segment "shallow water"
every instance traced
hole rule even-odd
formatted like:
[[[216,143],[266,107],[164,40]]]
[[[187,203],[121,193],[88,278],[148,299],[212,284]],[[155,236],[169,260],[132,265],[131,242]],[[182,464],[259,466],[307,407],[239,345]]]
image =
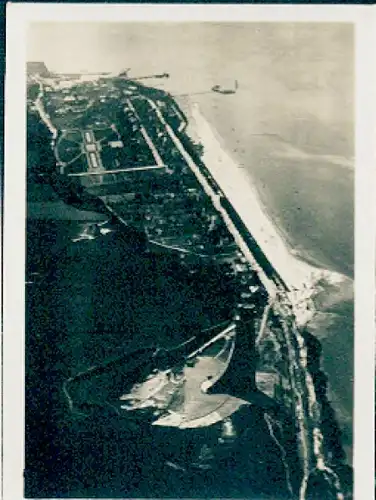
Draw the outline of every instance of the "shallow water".
[[[145,84],[161,86],[175,95],[189,93],[192,99],[198,102],[204,115],[219,133],[226,147],[251,175],[268,210],[298,250],[329,267],[349,276],[353,275],[353,175],[352,160],[354,155],[353,36],[351,25],[295,23],[180,23],[68,24],[49,24],[32,31],[28,48],[30,60],[44,60],[52,71],[120,71],[130,66],[130,77],[166,72],[171,76],[168,80],[146,79]],[[240,86],[235,95],[220,95],[209,91],[214,84],[233,86],[235,78]],[[53,59],[45,48],[44,39],[52,39],[55,47]],[[150,44],[155,48],[150,59]],[[77,37],[80,41],[79,47],[74,41]]]
[[[226,115],[226,109],[221,110],[226,119],[218,117],[219,110],[213,111],[209,104],[203,103],[200,108],[218,132],[226,149],[251,178],[267,211],[284,234],[288,242],[302,257],[315,262],[325,268],[339,272],[352,278],[354,266],[353,242],[354,228],[353,214],[354,198],[354,173],[352,169],[334,165],[314,154],[301,158],[287,157],[285,143],[278,135],[263,133],[254,136],[250,131],[248,138],[244,130],[238,134],[239,127],[231,123],[231,115]]]
[[[45,25],[29,44],[30,60],[44,60],[53,71],[118,71],[131,66],[130,76],[167,72],[171,75],[169,80],[146,80],[151,85],[160,85],[174,94],[188,94],[200,104],[200,109],[219,135],[225,148],[250,175],[267,210],[289,243],[302,258],[353,278],[353,202],[354,174],[351,164],[354,153],[353,140],[353,48],[351,27],[346,25],[295,25],[249,24],[199,25],[187,24],[175,26],[153,24],[111,25],[93,23],[89,25]],[[323,367],[328,375],[333,403],[345,433],[343,442],[351,448],[353,330],[352,301],[347,298],[338,302],[328,315],[323,317],[315,332],[323,344]],[[225,96],[211,93],[210,89],[214,84],[232,85],[236,77],[239,83],[238,94]],[[167,476],[189,492],[199,477],[183,479],[165,469]],[[135,485],[140,474],[133,468],[134,479],[129,488],[143,496],[149,485],[142,483],[138,491]],[[121,480],[118,475],[117,488],[127,489],[127,474]],[[85,354],[79,341],[77,345],[68,346],[70,351]],[[95,491],[95,476],[92,475],[86,492]],[[218,495],[228,493],[229,485],[218,491]],[[112,450],[117,437],[109,441],[108,450]],[[122,471],[121,460],[118,456],[116,467]],[[54,41],[53,52],[45,40]],[[211,483],[218,482],[220,475],[216,474]],[[158,479],[163,494],[162,474]],[[71,488],[74,496],[74,476],[73,472]],[[78,323],[85,324],[85,318],[77,318]],[[150,335],[154,334],[151,317]],[[87,469],[95,468],[93,464],[86,464]],[[141,295],[138,305],[144,306]],[[205,489],[202,482],[200,495]]]

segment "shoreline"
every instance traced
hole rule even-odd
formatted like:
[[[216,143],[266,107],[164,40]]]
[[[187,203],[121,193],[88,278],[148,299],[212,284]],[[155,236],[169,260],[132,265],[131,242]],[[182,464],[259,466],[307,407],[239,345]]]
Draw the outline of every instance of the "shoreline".
[[[292,300],[296,302],[302,302],[305,307],[314,301],[315,296],[325,291],[328,286],[330,294],[338,290],[340,298],[342,289],[346,289],[354,282],[349,277],[338,272],[323,268],[305,261],[295,255],[288,237],[282,229],[276,225],[259,196],[256,187],[248,175],[239,168],[235,159],[227,152],[222,139],[202,114],[198,104],[187,101],[180,104],[187,115],[189,124],[186,133],[195,141],[201,143],[204,147],[203,161],[224,193],[234,205],[236,211],[240,207],[239,213],[243,218],[247,207],[254,217],[249,217],[244,221],[262,250],[281,276],[293,290]],[[344,410],[341,394],[334,393],[329,382],[327,395],[334,403],[334,409],[341,429],[346,432],[349,428],[349,422],[352,421],[351,414]],[[316,313],[321,313],[320,303],[318,308],[313,305],[313,310],[302,316],[303,321],[310,331],[309,325],[311,319],[315,320]],[[346,443],[345,450],[347,457],[347,463],[352,464],[352,445]],[[322,352],[321,371],[328,362],[326,353]],[[246,189],[238,189],[246,185]],[[238,204],[241,197],[242,204]],[[242,196],[233,196],[237,193]],[[228,183],[230,188],[226,189]],[[224,171],[224,164],[227,171]]]
[[[186,132],[194,141],[201,142],[204,147],[203,161],[210,171],[221,189],[232,203],[269,260],[292,290],[302,290],[313,286],[321,277],[333,284],[339,284],[351,279],[341,273],[327,269],[309,259],[305,260],[300,254],[299,250],[294,249],[292,240],[283,228],[276,224],[266,207],[249,175],[240,168],[237,162],[226,149],[221,138],[202,113],[198,104],[187,100],[179,103],[188,116],[188,127]]]
[[[342,275],[350,280],[354,280],[353,255],[350,242],[353,234],[347,225],[344,232],[338,231],[337,224],[332,232],[333,217],[342,218],[351,217],[351,187],[353,168],[343,168],[321,151],[307,154],[307,150],[284,139],[283,134],[270,123],[270,128],[262,116],[245,117],[245,123],[239,117],[243,115],[241,105],[234,95],[221,102],[210,96],[185,96],[177,99],[191,117],[190,105],[197,104],[201,113],[208,124],[221,147],[254,188],[256,196],[267,217],[272,220],[274,227],[292,256],[314,268],[324,269]],[[346,203],[341,205],[338,188],[331,198],[332,180],[338,178],[346,196]],[[340,158],[350,164],[352,160],[350,156]],[[304,229],[318,224],[314,232]],[[239,114],[233,115],[232,109],[238,109],[240,104]]]

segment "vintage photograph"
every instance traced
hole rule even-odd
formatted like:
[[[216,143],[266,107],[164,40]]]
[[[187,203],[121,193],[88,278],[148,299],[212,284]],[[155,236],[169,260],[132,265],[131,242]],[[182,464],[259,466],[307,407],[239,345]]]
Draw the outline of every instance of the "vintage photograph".
[[[27,142],[25,399],[24,497],[29,498],[238,498],[254,500],[344,500],[353,499],[354,251],[355,33],[352,23],[288,22],[80,22],[29,22],[27,34]]]

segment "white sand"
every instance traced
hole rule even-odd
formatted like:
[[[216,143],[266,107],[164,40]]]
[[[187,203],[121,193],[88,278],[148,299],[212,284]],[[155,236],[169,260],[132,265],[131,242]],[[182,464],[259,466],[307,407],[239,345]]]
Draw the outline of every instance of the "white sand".
[[[266,212],[252,182],[248,176],[222,147],[220,140],[202,114],[197,103],[190,103],[189,110],[190,125],[187,131],[192,138],[201,142],[204,147],[203,161],[224,194],[228,199],[243,221],[271,264],[276,270],[286,284],[290,291],[289,295],[296,312],[299,310],[298,320],[305,322],[311,319],[313,311],[310,299],[315,292],[315,286],[319,279],[323,279],[339,286],[345,279],[343,275],[314,267],[296,257],[283,238],[281,233]]]
[[[208,123],[201,113],[197,104],[193,104],[191,110],[195,129],[204,147],[203,161],[221,189],[241,218],[254,238],[262,249],[268,259],[290,289],[300,289],[305,284],[311,282],[312,273],[315,269],[309,265],[295,258],[289,251],[278,231],[264,210],[254,187],[249,178],[223,148]]]

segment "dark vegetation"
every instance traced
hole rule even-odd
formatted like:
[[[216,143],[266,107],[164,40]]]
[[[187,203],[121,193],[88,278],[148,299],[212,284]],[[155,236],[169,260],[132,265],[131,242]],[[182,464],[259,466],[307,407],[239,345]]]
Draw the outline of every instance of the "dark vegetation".
[[[39,84],[37,83],[32,83],[27,86],[27,99],[30,99],[31,101],[35,101],[37,98],[39,94]]]
[[[35,182],[41,174],[48,174],[54,172],[56,167],[56,164],[51,145],[51,134],[45,124],[40,120],[38,112],[28,111],[27,116],[27,174],[29,179]]]
[[[140,127],[141,124],[139,120],[130,109],[119,109],[116,117],[116,121],[124,146],[124,150],[126,161],[129,166],[143,166],[156,164],[151,150],[147,144],[141,132]]]
[[[78,208],[108,215],[113,232],[94,241],[60,241],[59,229],[52,221],[28,223],[28,262],[43,270],[43,279],[27,289],[26,320],[26,438],[25,497],[154,497],[221,497],[280,500],[289,498],[280,451],[269,433],[264,416],[265,408],[256,405],[243,409],[232,417],[239,436],[230,446],[218,444],[220,426],[190,431],[150,427],[152,415],[146,410],[124,420],[109,405],[127,385],[156,365],[174,361],[181,351],[151,361],[155,346],[169,350],[204,328],[230,318],[237,307],[241,283],[231,270],[212,261],[184,265],[176,254],[150,252],[143,228],[145,207],[160,204],[166,210],[167,199],[159,201],[157,195],[166,190],[175,194],[199,187],[192,173],[184,173],[184,162],[169,138],[158,128],[156,119],[146,101],[138,100],[134,105],[164,161],[176,175],[150,177],[146,183],[131,177],[120,185],[135,192],[134,205],[140,217],[138,226],[123,226],[104,201],[77,181],[57,173],[49,131],[34,113],[28,113],[28,182],[48,182],[64,202]],[[251,311],[241,312],[236,351],[227,373],[212,390],[213,394],[225,392],[246,398],[257,391],[254,374],[258,362],[254,344],[256,323],[268,297],[261,286],[252,299],[256,307]],[[320,369],[320,342],[304,331],[308,352],[308,365],[322,409],[322,425],[327,453],[331,454],[334,466],[346,487],[351,488],[351,470],[344,465],[340,431],[326,394],[326,377]],[[232,241],[222,220],[207,232],[208,217],[212,208],[209,199],[176,198],[170,203],[182,204],[187,216],[184,226],[200,234],[207,250],[218,248],[222,240]],[[128,158],[131,164],[154,164],[151,152],[139,130],[139,120],[131,113],[126,113],[115,100],[112,106],[106,105],[119,125]],[[288,415],[272,405],[267,410],[281,425],[278,437],[287,452],[293,487],[297,489],[301,472],[298,463],[295,426]],[[281,281],[228,201],[222,196],[222,203],[268,277]],[[62,389],[65,381],[94,365],[99,367],[93,384],[88,375],[75,378],[72,387],[82,397],[81,408],[86,416],[82,418],[71,416]],[[201,160],[202,146],[194,143],[183,133],[176,133],[217,193],[219,188]],[[168,115],[170,97],[163,92],[133,83],[140,93],[167,103],[166,119],[176,131],[180,123],[175,112]],[[332,498],[321,474],[310,477],[309,500]],[[209,470],[196,469],[192,466],[204,441],[216,451]],[[82,127],[100,115],[100,108],[93,107],[75,122]],[[172,472],[166,469],[166,460],[179,460],[184,470]],[[115,206],[120,213],[126,214],[130,203]],[[77,381],[89,382],[90,387],[82,389]],[[281,341],[282,357],[287,356]]]
[[[154,495],[163,484],[149,472],[149,464],[162,473],[165,467],[164,462],[171,453],[176,455],[179,446],[184,446],[183,433],[180,441],[171,446],[171,432],[150,428],[150,416],[143,414],[124,421],[102,403],[109,401],[128,385],[130,372],[136,379],[150,362],[150,351],[136,352],[140,347],[149,345],[169,348],[177,345],[212,322],[227,319],[232,305],[232,289],[227,285],[224,291],[220,269],[207,267],[207,272],[187,280],[175,256],[146,254],[139,253],[127,235],[118,231],[92,242],[71,243],[54,255],[45,278],[36,285],[29,288],[27,304],[26,367],[26,497],[42,496],[77,497],[79,491],[88,494],[133,497],[141,486],[146,496]],[[103,378],[94,385],[82,408],[89,415],[85,421],[71,419],[62,391],[64,380],[92,366],[100,364],[124,351],[130,352],[134,370],[123,357],[118,358],[119,369],[109,363],[102,368]],[[43,233],[37,231],[30,235],[28,251],[36,254],[47,253],[53,242],[42,240]],[[209,299],[213,296],[210,311],[204,309],[203,296]],[[206,475],[201,478],[203,486],[209,488],[210,484]],[[179,492],[171,485],[170,497],[176,496]],[[153,446],[149,447],[143,439],[153,439]],[[45,238],[51,238],[51,231],[44,231]],[[146,489],[145,477],[152,481]],[[201,276],[208,277],[207,283]]]
[[[319,340],[306,330],[302,332],[308,351],[308,360],[307,367],[313,379],[317,399],[320,405],[321,415],[321,430],[324,437],[325,455],[330,457],[330,465],[338,475],[342,486],[347,494],[351,494],[352,488],[352,468],[345,463],[346,458],[342,444],[342,434],[339,426],[337,422],[335,413],[327,396],[327,386],[328,382],[326,374],[321,370],[321,358],[322,348]],[[311,486],[309,500],[319,500],[324,493],[328,495],[324,498],[336,498],[333,491],[327,493],[327,482],[323,474],[318,473],[311,478]]]

